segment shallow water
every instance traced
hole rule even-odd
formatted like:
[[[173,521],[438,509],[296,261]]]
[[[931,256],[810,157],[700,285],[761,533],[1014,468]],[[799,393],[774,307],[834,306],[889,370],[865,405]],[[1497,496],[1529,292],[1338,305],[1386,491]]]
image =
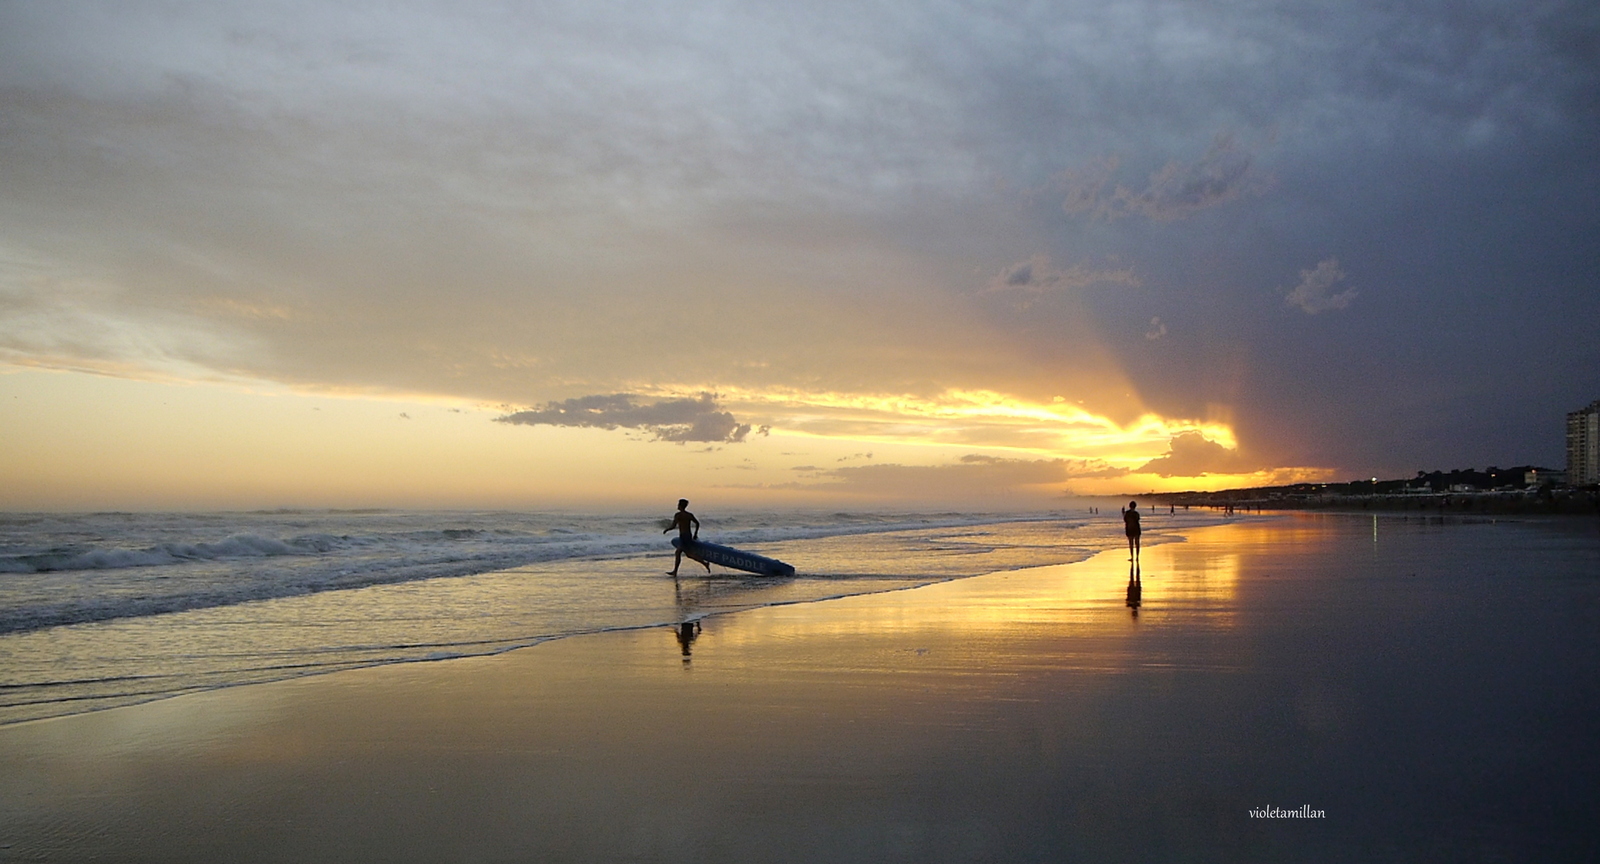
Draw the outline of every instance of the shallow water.
[[[249,687],[0,729],[0,822],[17,858],[184,860],[906,861],[1300,861],[1592,861],[1600,851],[1600,744],[1600,526],[1576,522],[1526,524],[1300,515],[1206,529],[1143,553],[1139,608],[1129,606],[1129,563],[1116,551],[1079,564],[1023,570],[817,604],[778,605],[704,618],[695,633],[664,627],[574,637],[494,657],[405,665]]]
[[[657,520],[643,516],[383,511],[146,514],[8,515],[0,525],[0,724],[73,713],[209,689],[373,665],[490,654],[579,633],[652,626],[741,609],[905,588],[994,571],[1080,560],[1123,542],[1118,514],[1088,516],[1086,504],[1075,514],[731,513],[705,519],[702,536],[788,561],[800,568],[796,578],[753,577],[717,568],[711,575],[687,560],[677,581],[665,575],[673,556]],[[1220,521],[1209,511],[1150,516],[1148,543],[1175,538],[1174,530]]]

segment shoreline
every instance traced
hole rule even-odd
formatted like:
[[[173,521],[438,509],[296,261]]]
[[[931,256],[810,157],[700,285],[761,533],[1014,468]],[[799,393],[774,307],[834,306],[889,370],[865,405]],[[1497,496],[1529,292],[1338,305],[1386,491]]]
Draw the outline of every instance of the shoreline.
[[[733,861],[1198,860],[1356,860],[1413,853],[1476,861],[1514,853],[1573,859],[1600,846],[1584,816],[1598,803],[1592,730],[1600,716],[1600,612],[1585,602],[1600,542],[1524,524],[1418,525],[1309,515],[1212,525],[1142,552],[1140,607],[1133,608],[1125,553],[1112,549],[1077,563],[995,573],[901,590],[753,609],[705,618],[695,633],[660,627],[585,635],[452,663],[405,663],[196,694],[140,705],[0,728],[0,860],[395,860]],[[1325,811],[1325,819],[1252,819],[1249,810],[1273,802]],[[1568,808],[1531,810],[1517,800],[1567,801]],[[1539,627],[1505,627],[1534,615]]]
[[[926,580],[891,586],[815,597],[781,598],[734,608],[718,608],[691,614],[679,609],[673,621],[654,621],[532,635],[498,646],[492,650],[472,651],[449,651],[406,658],[373,659],[331,669],[301,670],[279,677],[221,683],[204,683],[185,690],[127,694],[123,696],[87,696],[62,700],[86,706],[60,714],[36,715],[32,717],[0,718],[0,731],[11,726],[47,722],[112,710],[128,709],[164,701],[248,686],[264,686],[282,682],[357,672],[402,664],[426,664],[464,661],[468,659],[491,658],[516,651],[528,650],[570,638],[677,627],[684,621],[697,621],[787,605],[807,605],[875,594],[891,594],[969,579],[979,579],[1020,570],[1032,570],[1036,565],[952,576],[926,576]],[[709,574],[692,573],[682,579],[685,586],[725,586],[729,584],[754,584],[764,587],[793,579],[759,576],[728,570],[719,570]],[[1207,525],[1158,525],[1151,528],[1145,535],[1160,538],[1151,546],[1159,546],[1165,542],[1182,542],[1185,533]],[[1052,517],[1006,518],[997,522],[962,522],[959,526],[980,526],[1019,522],[1052,522],[1069,518],[1066,514],[1057,514]],[[1084,562],[1102,553],[1092,549],[1080,549],[1083,557],[1043,566],[1069,566]],[[63,627],[94,626],[107,626],[123,619],[98,619],[98,621],[73,622]],[[514,573],[523,568],[508,568],[504,570],[467,574],[464,578]],[[38,630],[22,630],[21,634],[45,634],[51,627]],[[196,610],[177,610],[175,614],[210,610],[210,606]],[[297,597],[267,598],[267,602],[279,602]],[[113,701],[108,704],[87,704],[96,700]],[[19,702],[10,708],[27,707],[27,702]],[[912,531],[916,528],[897,528],[893,531]],[[37,704],[62,704],[54,701],[41,701]],[[810,578],[810,574],[802,573],[800,579]],[[330,597],[330,592],[322,592],[322,597]],[[580,560],[571,564],[582,565]],[[854,536],[853,532],[841,536]]]

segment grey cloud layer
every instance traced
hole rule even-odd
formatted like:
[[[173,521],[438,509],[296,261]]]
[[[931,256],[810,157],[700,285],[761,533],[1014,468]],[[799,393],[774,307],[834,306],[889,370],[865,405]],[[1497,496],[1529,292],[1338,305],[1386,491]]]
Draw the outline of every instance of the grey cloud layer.
[[[973,454],[952,463],[924,466],[889,463],[842,467],[823,470],[813,466],[797,466],[793,470],[806,476],[806,481],[789,484],[785,488],[877,498],[897,498],[925,500],[991,498],[1038,491],[1074,479],[1122,477],[1130,473],[1127,469],[1111,467],[1095,460],[1044,459],[1034,460],[995,457]]]
[[[1200,158],[1192,162],[1170,161],[1150,175],[1141,188],[1112,183],[1120,162],[1114,157],[1085,168],[1070,169],[1053,177],[1046,188],[1062,195],[1064,212],[1106,219],[1140,216],[1159,222],[1173,221],[1248,194],[1263,194],[1268,186],[1267,181],[1250,172],[1255,155],[1227,134],[1220,136]]]
[[[590,396],[551,402],[540,408],[516,412],[496,418],[497,422],[519,425],[544,425],[609,429],[624,428],[648,430],[658,440],[674,442],[740,442],[751,432],[751,425],[738,423],[733,414],[721,410],[714,395],[705,393],[694,399],[670,399],[642,403],[632,394]]]
[[[584,3],[58,3],[0,3],[0,360],[129,374],[260,376],[307,386],[430,392],[497,400],[620,392],[638,381],[902,393],[966,386],[1201,417],[1211,403],[1236,406],[1243,436],[1297,465],[1395,458],[1404,470],[1428,447],[1472,458],[1537,461],[1539,442],[1536,420],[1591,401],[1600,382],[1584,323],[1600,312],[1595,276],[1600,18],[1592,4],[1166,2],[951,5],[695,2],[626,8]],[[1489,400],[1517,419],[1468,433],[1436,418]],[[1524,385],[1554,368],[1580,370],[1539,390]],[[1370,408],[1397,430],[1377,433],[1359,419]],[[1360,296],[1340,278],[1339,261],[1359,276]]]
[[[807,481],[789,484],[789,488],[869,496],[919,498],[1003,496],[1082,479],[1120,478],[1133,474],[1156,474],[1163,477],[1198,477],[1220,473],[1248,473],[1262,467],[1257,463],[1206,438],[1198,432],[1175,435],[1167,453],[1135,469],[1115,467],[1096,460],[1039,459],[1035,460],[969,455],[954,463],[926,466],[914,466],[891,463],[841,467],[823,470],[815,466],[798,466],[792,469],[805,475]]]
[[[1096,285],[1118,285],[1136,288],[1141,283],[1131,268],[1111,270],[1095,270],[1087,268],[1080,263],[1075,263],[1063,270],[1053,266],[1048,256],[1036,255],[1027,260],[1008,266],[988,282],[982,292],[991,294],[1016,292],[1035,296],[1054,291],[1067,291],[1081,289]]]

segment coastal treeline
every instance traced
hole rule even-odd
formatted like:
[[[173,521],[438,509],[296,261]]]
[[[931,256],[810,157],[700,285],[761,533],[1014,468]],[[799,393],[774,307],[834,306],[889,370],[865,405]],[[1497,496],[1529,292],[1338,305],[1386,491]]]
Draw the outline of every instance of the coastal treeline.
[[[1244,510],[1303,509],[1353,509],[1505,514],[1600,514],[1600,490],[1593,488],[1572,488],[1550,481],[1560,473],[1535,466],[1419,472],[1412,478],[1355,480],[1337,483],[1304,483],[1203,492],[1197,490],[1144,496],[1166,505]]]

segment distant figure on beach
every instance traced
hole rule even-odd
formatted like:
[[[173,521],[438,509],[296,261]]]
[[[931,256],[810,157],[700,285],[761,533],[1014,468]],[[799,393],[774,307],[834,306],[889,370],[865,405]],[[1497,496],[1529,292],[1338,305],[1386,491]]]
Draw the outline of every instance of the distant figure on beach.
[[[1140,516],[1137,510],[1137,505],[1136,501],[1130,501],[1129,506],[1121,511],[1125,524],[1125,532],[1128,542],[1130,553],[1130,560],[1137,558],[1140,550],[1140,539],[1141,535]]]
[[[673,515],[670,525],[662,531],[667,534],[676,527],[680,533],[680,543],[675,552],[674,566],[669,575],[677,576],[684,553],[684,549],[697,540],[700,524],[697,518],[687,510],[688,499],[680,499],[678,503],[678,512]],[[709,574],[710,570],[709,564],[701,562]]]

